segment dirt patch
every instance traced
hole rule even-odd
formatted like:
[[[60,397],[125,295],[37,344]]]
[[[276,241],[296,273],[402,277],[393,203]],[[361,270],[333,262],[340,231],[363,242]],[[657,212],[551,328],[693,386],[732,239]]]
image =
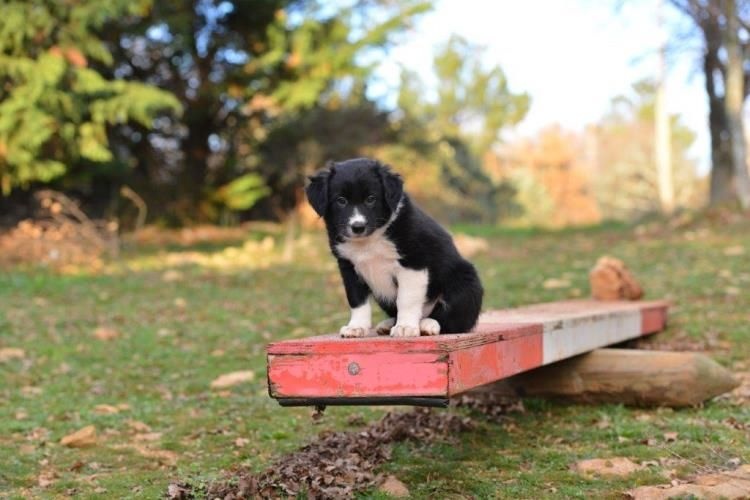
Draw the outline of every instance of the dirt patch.
[[[351,498],[357,492],[375,487],[383,482],[384,478],[374,470],[391,457],[391,444],[408,440],[426,443],[441,440],[449,440],[462,431],[473,428],[471,419],[444,411],[432,411],[428,409],[417,409],[409,412],[399,413],[389,413],[378,422],[356,432],[323,432],[317,440],[290,454],[284,456],[264,471],[256,474],[249,470],[238,468],[227,473],[226,477],[209,485],[200,491],[188,482],[177,482],[169,485],[167,496],[172,499],[185,499],[197,496],[229,500],[254,497],[267,498],[276,498],[282,495],[296,496],[301,494],[307,498]]]
[[[743,465],[734,470],[697,476],[688,482],[674,481],[670,484],[657,486],[642,486],[627,492],[627,497],[636,500],[664,500],[674,498],[709,498],[746,499],[750,490],[750,465]]]

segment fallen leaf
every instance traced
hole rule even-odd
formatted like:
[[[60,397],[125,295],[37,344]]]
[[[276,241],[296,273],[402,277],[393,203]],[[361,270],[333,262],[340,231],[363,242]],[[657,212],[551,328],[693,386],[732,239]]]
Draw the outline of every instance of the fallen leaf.
[[[177,270],[169,269],[163,273],[161,277],[162,281],[169,283],[172,282],[182,281],[184,278],[183,273]]]
[[[19,348],[0,348],[0,362],[5,362],[9,361],[13,359],[23,359],[26,355],[24,350]]]
[[[181,309],[184,309],[187,305],[187,303],[185,299],[181,297],[176,297],[173,302],[175,306]]]
[[[639,487],[627,492],[628,497],[634,500],[664,500],[672,498],[711,498],[742,499],[747,498],[750,491],[750,465],[744,465],[735,470],[698,476],[689,482],[673,481],[669,484],[665,485]]]
[[[130,405],[126,403],[120,403],[115,406],[121,411],[127,411],[131,409]]]
[[[30,444],[24,444],[19,447],[19,452],[23,454],[31,454],[35,452],[36,451],[36,447],[34,445]]]
[[[151,427],[144,423],[136,420],[129,420],[126,422],[130,429],[139,433],[146,433],[151,431]]]
[[[398,479],[394,476],[390,474],[385,480],[379,487],[378,490],[387,494],[393,497],[402,498],[409,497],[410,493],[407,487]]]
[[[615,457],[604,459],[590,459],[577,462],[574,466],[574,470],[581,474],[589,474],[611,476],[626,476],[641,469],[641,466],[624,457]]]
[[[69,470],[73,472],[80,472],[81,469],[85,466],[85,462],[78,460],[73,465],[69,467]]]
[[[60,442],[64,446],[76,448],[90,446],[96,444],[97,440],[96,429],[92,424],[62,438]]]
[[[167,498],[171,500],[183,500],[193,497],[192,493],[190,489],[182,485],[176,483],[172,483],[168,485],[167,494]]]
[[[740,256],[744,254],[745,252],[745,248],[741,245],[736,245],[725,248],[723,252],[725,256]]]
[[[566,288],[570,286],[571,284],[569,280],[563,279],[554,278],[550,278],[545,280],[542,285],[544,289],[555,289]]]
[[[23,386],[20,390],[21,394],[27,397],[30,397],[37,396],[43,393],[42,388],[33,386]]]
[[[663,437],[666,442],[672,442],[676,441],[678,436],[678,432],[667,432],[663,434]]]
[[[480,253],[483,253],[489,251],[489,241],[480,237],[474,237],[460,233],[455,235],[453,239],[457,249],[462,256],[468,259],[470,259]]]
[[[234,443],[236,447],[243,447],[250,443],[250,439],[241,437],[236,439],[235,439]]]
[[[100,327],[95,330],[93,334],[96,339],[103,341],[109,341],[114,340],[120,337],[120,333],[116,330],[112,328],[106,327]]]
[[[142,441],[151,442],[160,440],[163,434],[159,432],[151,432],[147,433],[140,433],[133,436],[134,441]]]
[[[37,427],[32,430],[27,436],[28,439],[34,441],[45,441],[48,437],[50,432],[48,429],[41,427]]]
[[[94,407],[94,413],[101,414],[117,414],[121,410],[115,406],[110,405],[106,404],[99,404]]]
[[[255,375],[253,371],[249,370],[238,371],[225,374],[220,376],[211,382],[211,388],[216,389],[223,389],[254,380]]]
[[[24,410],[19,410],[15,412],[15,419],[18,420],[25,420],[27,417],[28,419],[28,413]]]
[[[117,445],[113,447],[116,449],[131,449],[137,452],[147,458],[156,459],[160,464],[165,465],[172,466],[176,465],[178,458],[177,453],[169,450],[158,449],[150,448],[146,446],[138,444],[129,444],[127,445]]]
[[[41,472],[37,478],[37,482],[38,486],[42,488],[46,488],[52,485],[58,477],[58,475],[55,471],[51,470],[47,470]]]

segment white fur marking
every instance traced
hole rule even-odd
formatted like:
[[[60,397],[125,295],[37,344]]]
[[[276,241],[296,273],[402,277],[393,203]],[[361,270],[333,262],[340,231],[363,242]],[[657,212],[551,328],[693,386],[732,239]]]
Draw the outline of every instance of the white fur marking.
[[[386,238],[381,228],[368,237],[354,240],[349,240],[336,246],[338,253],[343,257],[351,261],[357,273],[368,285],[373,293],[379,298],[395,302],[397,293],[397,289],[394,280],[401,267],[398,261],[400,257],[394,244]]]
[[[396,324],[391,330],[391,336],[418,336],[420,322],[426,301],[427,288],[429,280],[429,275],[427,270],[414,270],[405,268],[401,268],[398,273],[397,278],[398,286],[396,303],[398,312]]]
[[[365,223],[367,222],[365,216],[359,212],[360,211],[356,208],[355,208],[353,213],[348,222],[349,226],[351,226],[356,223]]]
[[[439,335],[441,327],[437,320],[430,318],[423,318],[420,322],[420,330],[422,334],[429,335]]]
[[[344,326],[340,329],[340,335],[343,337],[361,337],[367,335],[371,326],[371,306],[369,300],[362,305],[351,309],[351,317],[348,325]]]

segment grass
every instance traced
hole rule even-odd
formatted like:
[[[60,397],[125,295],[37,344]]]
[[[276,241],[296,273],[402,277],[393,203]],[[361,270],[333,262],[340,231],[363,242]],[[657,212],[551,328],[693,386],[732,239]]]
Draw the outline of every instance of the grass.
[[[162,496],[171,480],[209,481],[238,463],[262,470],[280,454],[295,449],[325,429],[343,429],[354,412],[372,421],[386,410],[381,408],[329,408],[321,422],[313,424],[310,409],[282,409],[266,395],[264,346],[270,340],[336,330],[348,317],[342,290],[321,234],[313,233],[299,245],[294,259],[276,259],[254,267],[251,259],[235,259],[237,252],[204,245],[190,251],[218,254],[212,265],[168,266],[168,255],[154,250],[130,252],[103,274],[58,275],[39,271],[10,270],[0,275],[0,347],[23,348],[25,357],[0,363],[0,497],[66,496],[117,498]],[[405,482],[415,497],[583,498],[616,496],[635,485],[665,483],[664,472],[672,468],[679,477],[726,467],[730,458],[750,462],[750,446],[744,433],[727,424],[726,420],[749,421],[750,407],[723,399],[699,408],[675,411],[632,409],[616,405],[582,406],[529,400],[526,413],[511,414],[499,421],[482,420],[476,429],[461,435],[458,445],[401,443],[384,469]],[[617,225],[577,231],[547,232],[464,227],[464,231],[489,238],[491,251],[476,258],[486,289],[486,309],[588,295],[587,271],[602,253],[622,257],[641,279],[649,297],[669,297],[677,303],[668,331],[658,336],[657,342],[711,339],[712,355],[724,365],[747,372],[750,352],[750,266],[750,221],[714,224],[702,219],[678,231],[658,222],[642,230]],[[617,457],[663,462],[628,477],[616,479],[584,478],[569,469],[579,459]],[[224,391],[210,390],[210,382],[221,374],[238,370],[254,370],[256,380]],[[97,444],[86,449],[60,446],[60,438],[89,424],[97,428]],[[114,329],[120,336],[108,342],[93,336],[98,327]],[[94,409],[99,405],[129,405],[118,413],[100,414]],[[543,285],[548,278],[566,279],[570,287],[548,289]],[[676,441],[664,439],[667,432],[678,432]]]

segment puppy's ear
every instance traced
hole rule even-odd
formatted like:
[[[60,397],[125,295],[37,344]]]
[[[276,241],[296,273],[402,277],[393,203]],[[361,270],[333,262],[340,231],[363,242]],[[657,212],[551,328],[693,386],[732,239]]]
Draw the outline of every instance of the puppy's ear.
[[[387,204],[391,211],[395,211],[397,206],[403,195],[403,180],[400,175],[390,170],[389,166],[378,163],[377,168],[379,174],[383,185],[386,204]]]
[[[328,187],[331,174],[331,168],[327,164],[327,168],[321,170],[309,177],[309,183],[305,190],[309,202],[318,215],[324,217],[328,203]]]

